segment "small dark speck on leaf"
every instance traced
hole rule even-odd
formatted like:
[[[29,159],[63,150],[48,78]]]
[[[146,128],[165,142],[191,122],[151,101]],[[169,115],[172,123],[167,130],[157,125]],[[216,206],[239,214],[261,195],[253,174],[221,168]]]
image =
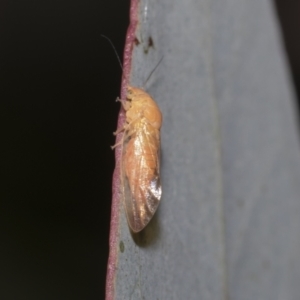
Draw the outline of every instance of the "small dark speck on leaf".
[[[125,250],[125,246],[123,242],[124,241],[120,241],[119,247],[122,254]]]
[[[148,43],[147,46],[144,47],[144,52],[146,55],[149,51],[149,50],[151,47],[154,48],[154,43],[152,38],[151,35],[148,39]]]
[[[153,47],[154,49],[154,45],[151,35],[148,40],[148,48]]]
[[[135,36],[134,42],[137,47],[140,43],[139,39],[136,37]]]

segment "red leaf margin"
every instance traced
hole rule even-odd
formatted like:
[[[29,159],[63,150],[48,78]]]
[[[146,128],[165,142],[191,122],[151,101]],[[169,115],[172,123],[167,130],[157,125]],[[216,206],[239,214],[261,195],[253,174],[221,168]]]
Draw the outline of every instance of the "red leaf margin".
[[[115,158],[116,164],[113,176],[112,193],[112,198],[111,221],[110,227],[109,250],[109,254],[107,270],[106,285],[106,300],[115,300],[115,281],[118,257],[118,245],[117,243],[119,234],[121,197],[120,192],[120,169],[121,151],[121,147],[117,146],[115,152]],[[125,99],[130,76],[131,69],[132,55],[138,22],[138,16],[139,0],[131,0],[130,9],[130,23],[127,31],[124,51],[122,83],[121,88],[121,99]],[[125,113],[121,106],[118,121],[118,129],[125,123]],[[116,139],[116,144],[122,139],[122,134],[119,134]]]

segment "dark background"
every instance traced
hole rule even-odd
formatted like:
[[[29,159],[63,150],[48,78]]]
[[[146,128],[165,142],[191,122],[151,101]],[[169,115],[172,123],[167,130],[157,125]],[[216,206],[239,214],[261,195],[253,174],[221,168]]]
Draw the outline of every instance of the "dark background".
[[[129,0],[123,1],[79,0],[23,1],[2,0],[0,4],[0,68],[1,172],[4,178],[1,184],[0,227],[0,299],[63,300],[104,299],[104,287],[108,250],[108,241],[111,199],[111,183],[114,164],[114,153],[109,147],[114,144],[113,132],[116,128],[119,105],[115,100],[120,90],[121,69],[109,42],[99,35],[104,34],[112,39],[121,58],[128,24]]]
[[[112,39],[121,58],[128,24],[129,0],[123,1],[79,0],[23,1],[2,0],[0,6],[0,104],[1,162],[0,169],[2,173],[0,217],[0,299],[4,300],[103,299],[108,251],[108,242],[111,196],[111,182],[114,165],[114,155],[109,146],[115,143],[112,133],[116,128],[119,105],[114,101],[120,90],[121,70],[111,46],[99,35],[104,34]],[[276,0],[296,89],[300,92],[300,17],[300,1]]]

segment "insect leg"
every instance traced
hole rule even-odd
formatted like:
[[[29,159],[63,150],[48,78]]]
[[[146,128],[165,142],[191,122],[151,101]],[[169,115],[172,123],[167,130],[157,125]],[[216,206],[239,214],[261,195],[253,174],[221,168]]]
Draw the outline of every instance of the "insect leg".
[[[120,102],[125,111],[129,110],[131,106],[131,103],[129,101],[118,98],[117,97],[116,102]]]
[[[112,150],[123,143],[123,140],[126,139],[134,134],[135,130],[134,129],[130,131],[128,129],[130,124],[127,124],[125,125],[121,128],[120,128],[115,132],[112,134],[116,135],[121,132],[124,131],[125,131],[125,133],[121,140],[122,141],[120,141],[116,144],[112,146],[111,145]]]
[[[115,149],[115,148],[123,143],[123,138],[121,141],[112,146],[111,147],[112,150]]]
[[[129,124],[125,124],[124,126],[118,129],[114,132],[112,133],[115,135],[116,135],[123,131],[128,129]]]
[[[118,130],[112,133],[115,135],[116,135],[123,131],[125,131],[125,132],[124,136],[120,142],[110,147],[113,149],[119,145],[121,145],[123,142],[124,138],[126,139],[130,136],[131,136],[135,133],[135,129],[133,127],[129,132],[130,127],[132,127],[132,125],[137,119],[140,119],[138,118],[136,119],[130,123],[128,124],[126,124],[122,127],[118,129],[116,129]]]

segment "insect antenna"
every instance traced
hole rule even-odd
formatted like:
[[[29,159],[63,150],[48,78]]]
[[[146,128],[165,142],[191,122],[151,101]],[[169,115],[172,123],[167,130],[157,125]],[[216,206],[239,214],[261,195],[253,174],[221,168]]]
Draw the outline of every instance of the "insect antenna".
[[[162,61],[164,57],[163,55],[161,58],[154,68],[150,73],[148,76],[148,77],[143,85],[143,90],[144,88],[151,77]]]
[[[112,47],[115,53],[117,58],[122,71],[123,72],[124,72],[120,57],[119,56],[117,51],[112,41],[106,36],[102,34],[100,35],[107,40],[108,40],[108,41]]]
[[[123,73],[124,75],[124,70],[121,61],[120,56],[119,56],[117,51],[111,39],[106,36],[102,34],[101,33],[101,37],[105,38],[110,44],[115,53],[118,60],[120,66]],[[144,89],[144,88],[151,77],[162,61],[164,57],[163,55],[161,58],[154,68],[150,73],[144,83],[142,88]]]

